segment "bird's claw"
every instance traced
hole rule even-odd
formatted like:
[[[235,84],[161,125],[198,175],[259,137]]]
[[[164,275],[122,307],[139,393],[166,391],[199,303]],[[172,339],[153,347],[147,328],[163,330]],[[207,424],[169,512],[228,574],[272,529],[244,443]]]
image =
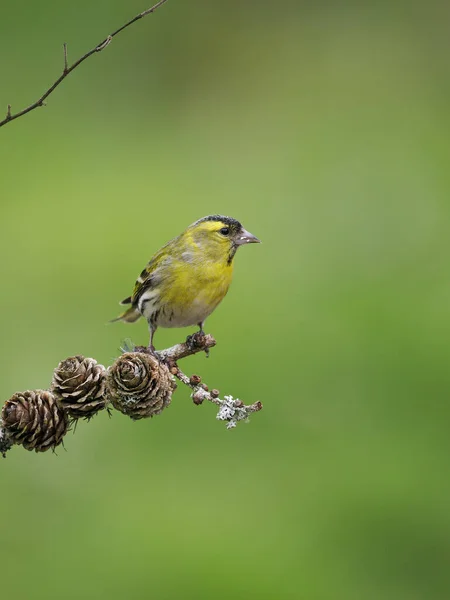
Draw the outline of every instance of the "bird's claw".
[[[132,350],[133,352],[142,353],[148,353],[148,348],[145,346],[135,346],[133,350]]]
[[[134,348],[134,352],[141,353],[149,354],[159,359],[158,353],[157,352],[154,347],[155,346],[148,345],[150,346],[137,346]]]
[[[199,331],[186,337],[186,343],[187,347],[191,350],[194,350],[199,348],[203,348],[205,344],[205,334],[203,331]],[[209,351],[205,348],[205,352]]]

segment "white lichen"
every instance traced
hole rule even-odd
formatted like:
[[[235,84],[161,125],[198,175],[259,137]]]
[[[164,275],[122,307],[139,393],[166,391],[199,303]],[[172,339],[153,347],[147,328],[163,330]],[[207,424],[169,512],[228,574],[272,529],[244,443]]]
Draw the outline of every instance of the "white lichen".
[[[220,406],[216,419],[227,422],[227,429],[231,429],[236,427],[239,421],[244,421],[249,422],[249,412],[247,407],[237,398],[235,399],[231,396],[224,396],[224,400],[217,399],[216,403]]]

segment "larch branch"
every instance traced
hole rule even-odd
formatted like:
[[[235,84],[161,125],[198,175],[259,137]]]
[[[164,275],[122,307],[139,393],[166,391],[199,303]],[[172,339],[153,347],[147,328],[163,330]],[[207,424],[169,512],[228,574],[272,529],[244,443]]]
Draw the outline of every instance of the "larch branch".
[[[263,407],[260,401],[247,405],[240,400],[229,395],[221,399],[218,389],[209,389],[198,374],[188,377],[178,366],[178,361],[191,355],[201,352],[207,353],[217,343],[212,335],[197,332],[181,343],[157,352],[141,346],[122,347],[122,353],[110,367],[106,368],[94,359],[76,355],[62,360],[54,371],[49,388],[17,392],[0,407],[0,455],[4,455],[16,443],[29,450],[44,452],[61,444],[70,427],[81,419],[89,420],[102,410],[110,411],[110,406],[134,420],[152,417],[160,414],[170,403],[176,387],[175,378],[191,389],[191,397],[195,405],[201,405],[205,400],[218,406],[217,419],[226,423],[228,429],[235,428],[240,421],[247,421],[252,413],[260,411]]]

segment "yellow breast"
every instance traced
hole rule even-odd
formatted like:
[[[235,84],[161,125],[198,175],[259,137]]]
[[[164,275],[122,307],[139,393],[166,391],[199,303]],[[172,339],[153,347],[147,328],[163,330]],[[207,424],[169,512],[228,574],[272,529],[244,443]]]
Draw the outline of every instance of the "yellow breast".
[[[231,283],[233,271],[232,263],[228,265],[225,261],[217,262],[206,261],[199,263],[174,260],[171,266],[171,273],[162,286],[160,299],[161,305],[160,315],[158,319],[158,325],[164,327],[180,327],[194,325],[204,321],[213,311],[225,296]]]

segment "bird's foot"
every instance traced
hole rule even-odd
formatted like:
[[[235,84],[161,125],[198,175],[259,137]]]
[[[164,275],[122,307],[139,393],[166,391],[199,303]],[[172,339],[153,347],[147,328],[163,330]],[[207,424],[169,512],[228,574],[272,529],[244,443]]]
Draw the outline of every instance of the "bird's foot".
[[[156,350],[154,345],[153,344],[149,344],[149,345],[147,348],[147,352],[152,355],[159,359],[158,354]]]
[[[148,351],[147,347],[145,346],[135,346],[133,352],[142,353],[147,353]]]
[[[194,350],[199,348],[203,348],[205,344],[205,334],[203,330],[202,330],[190,335],[186,339],[186,345],[190,350]],[[209,349],[207,348],[203,351],[205,351],[206,355],[209,356]]]
[[[157,357],[157,353],[154,346],[152,345],[148,345],[150,346],[137,346],[134,348],[134,352],[150,354]]]

